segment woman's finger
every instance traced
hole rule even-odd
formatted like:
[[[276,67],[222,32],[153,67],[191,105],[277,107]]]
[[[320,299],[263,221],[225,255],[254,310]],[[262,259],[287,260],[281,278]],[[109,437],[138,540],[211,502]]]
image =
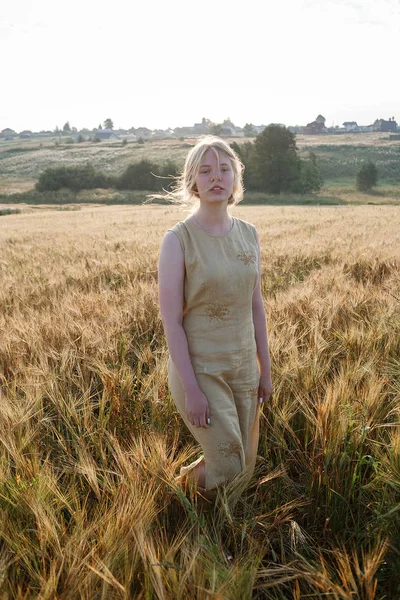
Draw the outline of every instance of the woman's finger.
[[[270,396],[272,395],[272,391],[264,388],[262,394],[264,401],[269,400]]]

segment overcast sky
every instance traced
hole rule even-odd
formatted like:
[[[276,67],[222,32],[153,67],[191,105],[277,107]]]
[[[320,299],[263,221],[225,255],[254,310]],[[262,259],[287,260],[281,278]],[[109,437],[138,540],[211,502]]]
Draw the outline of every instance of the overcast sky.
[[[205,117],[219,123],[229,116],[236,125],[278,122],[288,125],[305,124],[321,113],[329,126],[341,124],[348,119],[367,125],[377,118],[400,117],[399,35],[400,29],[400,0],[245,0],[237,4],[232,0],[111,0],[58,0],[2,0],[0,8],[0,51],[1,61],[0,130],[10,126],[17,131],[61,128],[67,119],[73,127],[91,129],[110,116],[116,127],[137,127],[162,128],[191,125]]]

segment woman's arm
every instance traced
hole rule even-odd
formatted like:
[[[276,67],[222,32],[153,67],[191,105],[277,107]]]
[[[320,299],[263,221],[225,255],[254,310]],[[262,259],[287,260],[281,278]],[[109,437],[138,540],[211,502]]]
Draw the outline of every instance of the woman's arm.
[[[260,246],[257,232],[256,235],[259,248],[258,257],[258,279],[253,293],[252,302],[253,321],[257,348],[257,356],[259,364],[261,377],[260,378],[259,397],[266,401],[272,393],[271,367],[265,311],[261,288],[261,275]]]
[[[207,420],[210,416],[207,400],[200,389],[194,373],[190,358],[186,334],[182,325],[184,294],[184,285],[185,269],[183,253],[177,236],[172,232],[167,232],[161,246],[158,269],[158,279],[160,311],[169,352],[183,386],[185,393],[186,412],[190,422],[197,427],[207,427]]]

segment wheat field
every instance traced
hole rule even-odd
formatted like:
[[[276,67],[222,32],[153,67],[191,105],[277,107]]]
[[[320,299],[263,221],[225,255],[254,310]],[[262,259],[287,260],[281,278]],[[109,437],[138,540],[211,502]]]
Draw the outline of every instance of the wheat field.
[[[167,352],[157,301],[157,259],[164,231],[187,214],[171,206],[112,206],[59,211],[46,209],[0,217],[0,599],[74,599],[202,600],[295,599],[375,600],[400,598],[400,430],[400,248],[399,207],[390,206],[292,207],[236,207],[232,214],[256,224],[262,245],[262,286],[268,322],[274,389],[270,405],[262,407],[257,465],[249,486],[241,495],[233,485],[221,490],[215,504],[205,504],[192,488],[183,488],[173,480],[181,467],[201,452],[175,409],[167,387]]]

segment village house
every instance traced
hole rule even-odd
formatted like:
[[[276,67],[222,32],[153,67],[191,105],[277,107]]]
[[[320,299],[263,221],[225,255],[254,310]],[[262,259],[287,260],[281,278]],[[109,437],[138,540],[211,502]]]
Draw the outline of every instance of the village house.
[[[253,129],[256,135],[263,132],[266,127],[266,125],[253,125]]]
[[[224,127],[221,127],[221,136],[224,137],[232,137],[236,135],[235,127],[226,126],[222,126]]]
[[[301,133],[310,135],[321,134],[327,133],[327,129],[325,126],[325,122],[326,120],[322,115],[318,115],[318,116],[314,122],[308,123],[305,127],[301,128]]]
[[[397,123],[394,118],[394,117],[390,118],[388,119],[390,120],[378,119],[376,120],[373,125],[373,131],[378,132],[396,132],[397,130]]]
[[[345,122],[344,121],[343,126],[347,132],[358,131],[358,127],[357,122],[352,121],[350,122]]]
[[[134,133],[135,133],[137,139],[141,138],[144,140],[149,140],[152,136],[152,131],[146,127],[140,127],[136,129],[135,129]]]
[[[366,126],[359,126],[358,128],[358,132],[364,133],[373,132],[374,130],[374,126],[372,125],[368,125]]]
[[[11,140],[17,135],[15,131],[9,128],[4,128],[0,133],[0,137],[4,137],[7,140]]]
[[[173,132],[170,128],[165,130],[161,129],[154,129],[152,133],[152,139],[164,139],[174,137]]]
[[[29,130],[24,130],[19,134],[19,138],[22,139],[28,139],[34,136],[33,132]]]
[[[209,130],[209,128],[207,124],[202,122],[200,123],[195,123],[193,127],[193,133],[196,135],[203,135],[208,134]]]
[[[185,127],[174,127],[173,132],[175,137],[191,137],[194,135],[193,128],[188,126],[183,126]]]
[[[100,140],[117,139],[117,137],[114,133],[112,129],[108,129],[107,128],[103,129],[97,129],[96,134],[96,135]]]

